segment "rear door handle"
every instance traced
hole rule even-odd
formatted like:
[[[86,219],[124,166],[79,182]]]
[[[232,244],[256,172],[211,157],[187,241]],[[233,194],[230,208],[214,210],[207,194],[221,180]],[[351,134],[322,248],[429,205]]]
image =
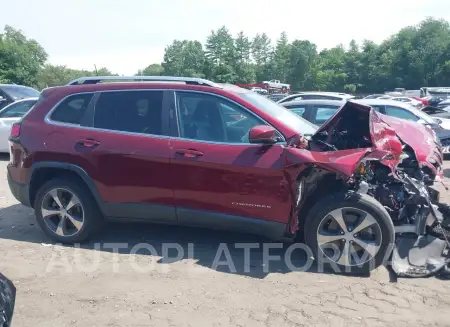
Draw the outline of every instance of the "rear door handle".
[[[175,151],[177,152],[175,153],[183,155],[186,157],[192,158],[195,157],[203,156],[204,153],[201,151],[200,151],[193,149],[179,149]]]
[[[100,145],[100,142],[96,140],[90,139],[81,139],[83,140],[79,140],[75,143],[78,145],[89,148],[92,148],[97,146]]]

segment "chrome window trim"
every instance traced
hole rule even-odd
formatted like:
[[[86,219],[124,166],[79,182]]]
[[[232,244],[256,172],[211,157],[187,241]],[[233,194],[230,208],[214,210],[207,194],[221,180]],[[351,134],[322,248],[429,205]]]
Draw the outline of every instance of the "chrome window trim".
[[[287,144],[286,137],[276,128],[271,124],[250,110],[233,100],[216,93],[202,91],[192,90],[184,90],[174,89],[175,103],[175,109],[177,113],[177,117],[179,111],[177,99],[177,91],[180,92],[199,93],[218,97],[223,99],[234,104],[258,119],[258,120],[262,121],[269,126],[273,127],[277,133],[281,136],[283,140],[274,144]],[[216,142],[200,140],[185,138],[179,136],[174,138],[192,141],[199,142],[217,144],[228,144],[233,145],[240,144],[249,145],[249,144],[253,145],[257,145],[257,143],[244,143],[240,142],[236,143],[228,142]],[[177,118],[177,123],[179,126],[178,116]]]
[[[176,101],[176,91],[199,93],[203,93],[209,95],[217,96],[234,103],[256,117],[263,121],[270,126],[273,126],[266,121],[235,101],[215,93],[195,90],[184,90],[168,88],[163,89],[159,88],[157,89],[128,89],[124,90],[120,89],[114,90],[105,90],[81,92],[72,93],[66,96],[56,103],[46,115],[44,120],[47,124],[70,128],[75,128],[90,131],[97,131],[117,134],[153,138],[169,139],[190,141],[209,144],[228,145],[237,145],[246,146],[253,145],[257,146],[262,144],[254,143],[244,143],[240,142],[236,143],[230,142],[220,142],[200,140],[190,139],[167,135],[151,134],[147,134],[132,132],[95,128],[95,127],[82,126],[78,124],[65,123],[56,121],[50,119],[51,115],[54,111],[63,101],[72,96],[83,94],[91,94],[111,92],[120,92],[143,91],[172,91],[175,98],[175,109],[179,110]],[[286,145],[287,143],[285,136],[274,127],[274,129],[282,136],[283,140],[282,142],[278,142],[272,145]]]

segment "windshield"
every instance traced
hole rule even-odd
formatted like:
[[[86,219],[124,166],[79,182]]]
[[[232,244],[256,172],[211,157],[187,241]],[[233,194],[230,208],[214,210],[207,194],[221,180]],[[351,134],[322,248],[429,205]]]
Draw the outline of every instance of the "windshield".
[[[248,92],[246,93],[241,93],[240,96],[261,110],[269,114],[274,117],[281,122],[286,125],[298,132],[306,136],[315,134],[318,129],[319,128],[315,125],[293,113],[289,110],[265,97],[256,93]]]
[[[3,85],[5,86],[1,86],[1,89],[15,100],[32,97],[39,97],[40,93],[40,92],[30,87],[23,86],[17,85]]]

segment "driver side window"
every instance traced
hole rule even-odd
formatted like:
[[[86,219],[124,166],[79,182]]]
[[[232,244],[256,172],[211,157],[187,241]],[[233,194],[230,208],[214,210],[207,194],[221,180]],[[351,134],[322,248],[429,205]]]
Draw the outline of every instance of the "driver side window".
[[[177,109],[180,137],[190,139],[205,141],[229,143],[249,143],[248,138],[248,134],[251,128],[260,125],[267,125],[265,122],[237,105],[223,98],[207,94],[191,92],[177,92]]]

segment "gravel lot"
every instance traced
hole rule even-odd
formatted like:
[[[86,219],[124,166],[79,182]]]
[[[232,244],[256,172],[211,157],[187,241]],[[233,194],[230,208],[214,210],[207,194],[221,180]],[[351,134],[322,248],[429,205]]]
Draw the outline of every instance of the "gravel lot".
[[[33,211],[18,204],[9,191],[6,179],[6,166],[8,158],[2,157],[0,163],[0,271],[13,280],[18,289],[13,327],[32,326],[121,326],[256,326],[450,326],[450,282],[433,278],[395,280],[384,267],[367,276],[350,277],[313,272],[290,272],[286,265],[275,261],[267,265],[262,261],[262,249],[252,250],[248,266],[242,249],[235,249],[231,242],[261,242],[253,236],[205,230],[141,224],[110,225],[97,241],[78,248],[52,245],[35,224]],[[231,271],[223,265],[213,269],[217,251],[221,243],[228,243],[236,271]],[[166,242],[178,243],[185,254],[176,259],[177,250],[164,255],[162,245]],[[150,244],[153,249],[133,253],[131,248],[140,243]],[[121,249],[116,255],[108,243],[129,243],[127,248]],[[446,163],[446,175],[450,177],[450,163]],[[275,250],[271,254],[284,254],[283,249]],[[443,195],[450,203],[450,191]]]

